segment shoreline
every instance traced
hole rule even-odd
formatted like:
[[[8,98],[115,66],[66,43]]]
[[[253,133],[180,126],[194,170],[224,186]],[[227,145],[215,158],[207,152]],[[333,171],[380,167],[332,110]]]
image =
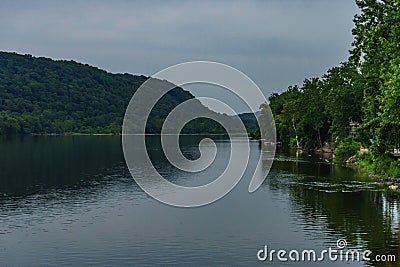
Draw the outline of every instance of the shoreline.
[[[212,134],[208,133],[192,134],[187,133],[173,134],[150,133],[142,134],[132,134],[112,133],[29,133],[31,134],[12,135],[15,136],[113,136],[134,135],[140,135],[151,136],[172,135],[195,136],[226,136],[226,134]],[[246,135],[237,134],[231,136],[235,137],[250,137]]]
[[[356,155],[354,155],[348,159],[345,163],[339,163],[334,161],[334,155],[333,151],[327,149],[321,148],[319,149],[300,150],[300,151],[320,156],[322,160],[322,158],[326,159],[326,156],[329,155],[330,164],[339,164],[346,167],[350,168],[355,169],[367,175],[371,178],[385,186],[386,191],[392,196],[399,197],[400,199],[400,178],[393,177],[387,176],[381,176],[374,174],[370,171],[363,167],[359,166],[356,162]],[[290,148],[294,150],[299,150],[296,148]]]
[[[372,173],[365,168],[362,167],[352,162],[348,163],[346,163],[345,166],[351,168],[356,169],[364,173],[373,179],[382,184],[386,186],[386,190],[391,193],[397,195],[395,196],[400,197],[400,178],[398,178],[387,176],[380,176]]]

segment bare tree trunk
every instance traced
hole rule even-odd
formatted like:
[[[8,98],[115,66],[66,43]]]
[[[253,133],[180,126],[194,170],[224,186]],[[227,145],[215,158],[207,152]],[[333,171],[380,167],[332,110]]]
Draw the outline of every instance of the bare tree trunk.
[[[297,148],[300,148],[300,143],[299,141],[296,126],[295,128],[294,118],[292,118],[292,124],[295,131],[296,144]]]
[[[320,129],[318,129],[318,141],[321,149],[323,145],[322,144],[321,136],[320,133]]]

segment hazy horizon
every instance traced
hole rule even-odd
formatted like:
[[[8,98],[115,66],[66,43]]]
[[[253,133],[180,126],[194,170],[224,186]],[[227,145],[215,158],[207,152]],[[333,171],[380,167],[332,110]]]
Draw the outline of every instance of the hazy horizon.
[[[273,92],[281,92],[291,85],[300,83],[306,78],[319,77],[332,67],[347,59],[352,40],[353,16],[359,11],[353,1],[325,1],[303,0],[294,2],[288,1],[213,2],[177,1],[136,2],[124,1],[68,1],[70,2],[44,0],[35,2],[13,1],[4,1],[0,3],[0,32],[3,37],[0,50],[67,60],[72,60],[97,67],[113,73],[126,73],[149,76],[171,65],[188,61],[203,60],[220,62],[231,66],[245,73],[257,84],[267,97]],[[200,95],[214,93],[209,89],[204,89]],[[199,96],[199,90],[193,90],[194,95]]]

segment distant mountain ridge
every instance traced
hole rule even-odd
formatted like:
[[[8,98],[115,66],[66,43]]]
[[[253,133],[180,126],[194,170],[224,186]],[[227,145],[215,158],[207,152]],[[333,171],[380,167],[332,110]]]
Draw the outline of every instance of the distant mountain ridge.
[[[48,58],[5,52],[0,52],[0,135],[20,134],[67,133],[120,133],[125,110],[133,94],[148,77],[128,74],[113,74],[89,65],[65,60],[55,60]],[[159,133],[164,120],[171,110],[179,104],[195,97],[189,92],[177,87],[172,90],[159,101],[151,113],[146,128],[146,133]],[[221,133],[225,132],[218,123],[205,119],[196,119],[183,128],[185,133]],[[203,106],[206,112],[213,112]]]

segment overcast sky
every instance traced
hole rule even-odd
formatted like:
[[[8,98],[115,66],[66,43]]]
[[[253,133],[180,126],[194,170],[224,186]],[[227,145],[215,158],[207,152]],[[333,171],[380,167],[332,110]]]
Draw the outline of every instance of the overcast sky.
[[[290,85],[300,83],[306,78],[321,76],[329,68],[347,59],[352,40],[353,17],[358,10],[353,0],[278,0],[256,1],[53,1],[14,1],[0,1],[0,50],[50,57],[56,59],[71,59],[96,66],[111,72],[126,72],[134,74],[150,75],[173,64],[195,60],[211,60],[231,65],[248,75],[268,95],[273,91],[281,92]]]

